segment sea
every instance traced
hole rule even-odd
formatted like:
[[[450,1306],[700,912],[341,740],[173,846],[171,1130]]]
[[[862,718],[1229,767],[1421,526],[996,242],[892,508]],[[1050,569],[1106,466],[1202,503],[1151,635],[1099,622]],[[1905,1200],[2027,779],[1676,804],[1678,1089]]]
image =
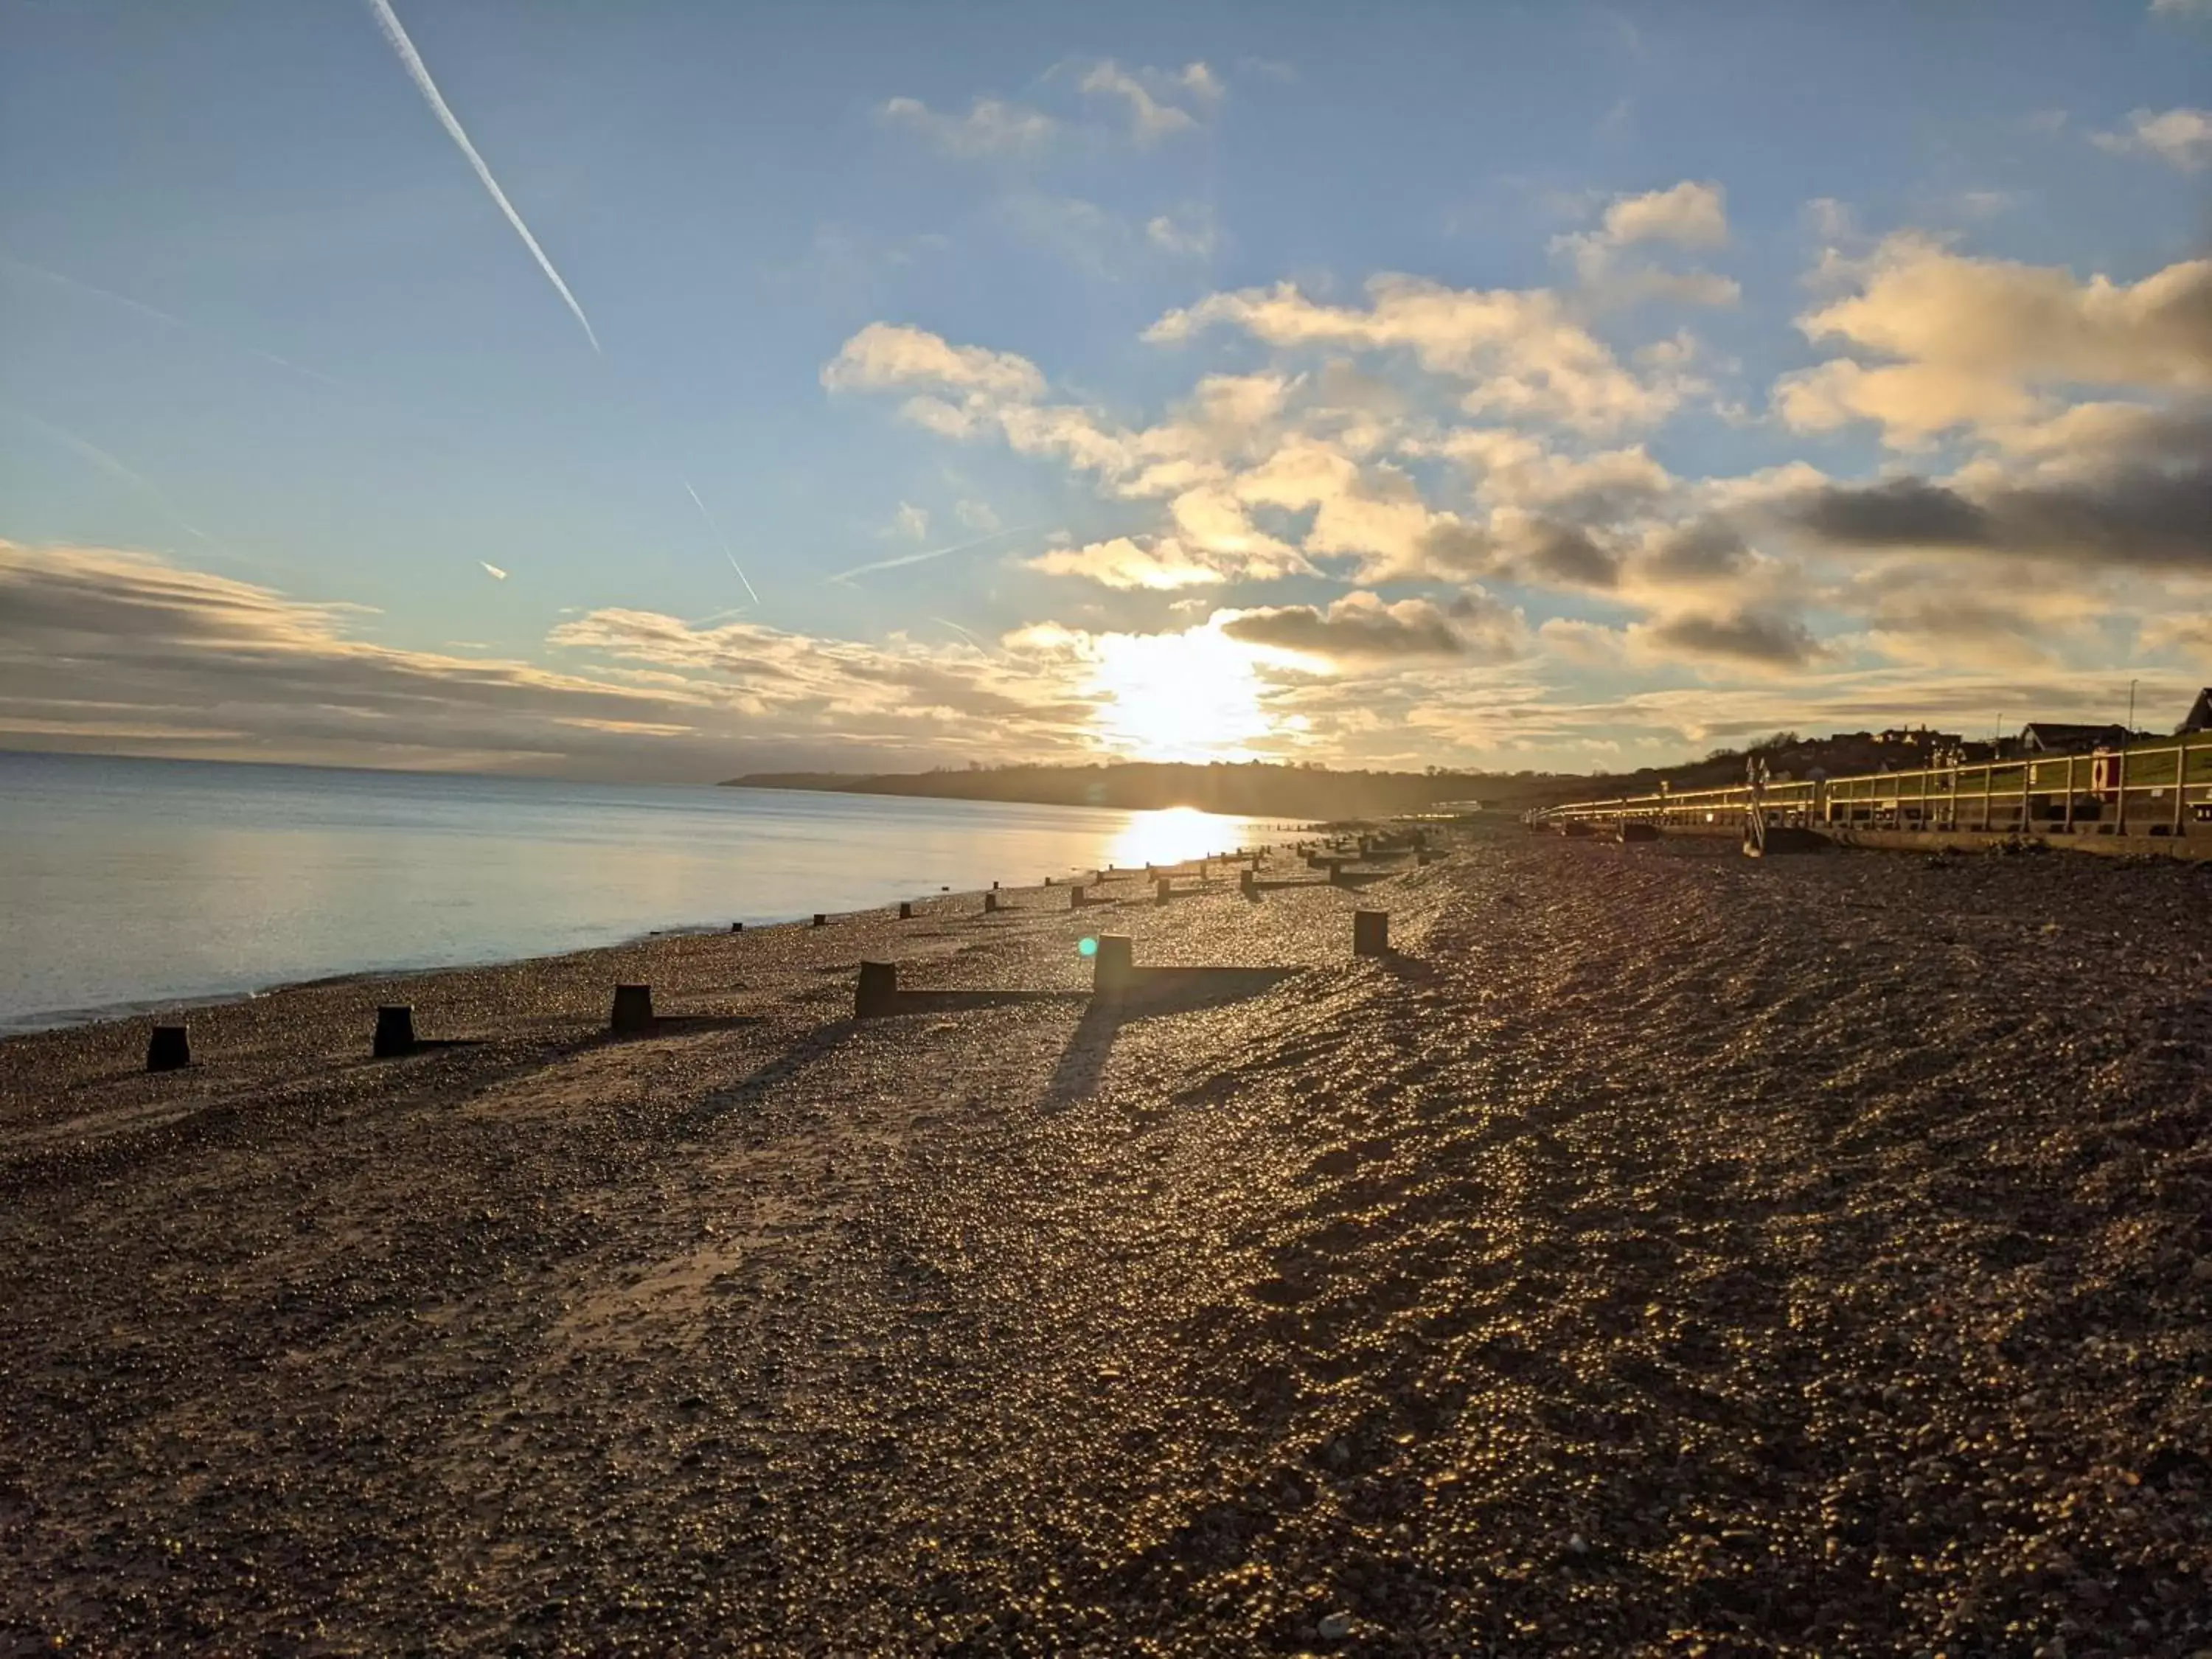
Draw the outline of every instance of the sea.
[[[1098,866],[1165,863],[1289,837],[1299,825],[1177,810],[1137,811],[701,786],[611,785],[493,776],[0,752],[0,1033],[222,1000],[331,975],[486,963],[617,943],[659,931],[756,925],[990,886],[1026,885]]]

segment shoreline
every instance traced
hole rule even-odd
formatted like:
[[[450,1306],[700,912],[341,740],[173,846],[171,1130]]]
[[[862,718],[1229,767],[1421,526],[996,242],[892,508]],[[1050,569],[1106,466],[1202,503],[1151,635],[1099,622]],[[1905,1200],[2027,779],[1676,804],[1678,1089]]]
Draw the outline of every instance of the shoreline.
[[[289,992],[366,982],[389,983],[447,974],[482,972],[602,951],[629,949],[661,938],[720,936],[729,932],[729,922],[697,921],[668,924],[564,948],[517,956],[491,956],[416,964],[370,965],[330,973],[171,997],[133,999],[88,1007],[43,1011],[0,1019],[0,1046],[59,1031],[120,1023],[159,1020],[168,1015],[185,1016],[233,1004],[256,1001]],[[742,922],[744,933],[763,933],[782,927],[809,927],[813,911],[800,911],[789,916],[730,918]],[[979,899],[986,888],[939,890],[906,901],[915,904]],[[1316,825],[1286,830],[1268,830],[1272,838],[1257,844],[1276,849],[1321,832]],[[844,919],[896,911],[897,899],[882,904],[826,913]],[[1001,891],[1041,892],[1053,890],[1042,883]],[[1050,879],[1055,886],[1065,886],[1067,877],[1057,874]],[[1345,827],[1331,825],[1332,834]]]
[[[2212,926],[2197,866],[1862,855],[1758,861],[1711,843],[1604,844],[1504,833],[1363,889],[1219,890],[1158,906],[1144,890],[1083,914],[1035,887],[918,915],[691,936],[404,982],[426,1037],[483,1036],[482,1045],[369,1060],[371,985],[299,988],[211,1013],[205,1065],[148,1077],[126,1024],[0,1045],[0,1648],[660,1651],[1372,1653],[1915,1650],[2189,1654],[2212,1644]],[[1140,964],[1243,968],[1219,994],[1148,1006],[1092,1000],[1076,939],[1099,924],[1133,937]],[[931,997],[883,1018],[854,1019],[854,964],[880,953]],[[605,994],[616,979],[651,979],[667,1031],[611,1039]],[[1395,956],[1353,958],[1351,912],[1387,908]]]

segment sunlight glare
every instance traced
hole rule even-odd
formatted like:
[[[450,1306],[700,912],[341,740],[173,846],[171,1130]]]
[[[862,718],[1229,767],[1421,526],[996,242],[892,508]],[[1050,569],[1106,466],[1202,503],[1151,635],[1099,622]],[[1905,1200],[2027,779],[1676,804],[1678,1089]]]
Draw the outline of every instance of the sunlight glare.
[[[1100,640],[1094,688],[1101,699],[1097,717],[1110,749],[1136,759],[1159,762],[1206,762],[1249,759],[1252,741],[1266,735],[1271,724],[1261,702],[1261,685],[1251,652],[1212,629],[1197,629],[1180,634],[1151,635],[1108,635]]]

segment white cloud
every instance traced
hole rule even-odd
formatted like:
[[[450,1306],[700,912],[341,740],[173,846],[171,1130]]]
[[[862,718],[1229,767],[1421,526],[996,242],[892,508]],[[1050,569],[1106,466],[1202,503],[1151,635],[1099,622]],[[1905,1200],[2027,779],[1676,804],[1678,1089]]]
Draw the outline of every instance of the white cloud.
[[[2160,113],[2141,108],[2130,113],[2129,127],[2124,131],[2102,131],[2091,134],[2091,143],[2112,154],[2148,155],[2185,173],[2197,173],[2212,167],[2212,110],[2191,107],[2177,107]]]
[[[1891,442],[1911,446],[1958,427],[1990,428],[2031,420],[2047,413],[2048,393],[2069,386],[2118,385],[2190,392],[2212,385],[2212,259],[2178,263],[2130,285],[2099,275],[2080,283],[2067,270],[1965,257],[1921,236],[1890,237],[1860,269],[1858,290],[1799,319],[1800,328],[1814,340],[1837,339],[1887,362],[1869,365],[1840,357],[1784,377],[1775,386],[1774,404],[1786,422],[1802,430],[1825,430],[1861,419],[1880,422]]]
[[[2149,10],[2154,15],[2184,18],[2212,18],[2212,0],[2151,0]]]
[[[1076,548],[1052,550],[1025,561],[1025,567],[1045,574],[1082,578],[1111,588],[1166,591],[1194,586],[1219,585],[1231,579],[1236,571],[1219,561],[1193,553],[1174,537],[1147,538],[1141,540],[1119,537]]]
[[[1172,255],[1203,259],[1211,258],[1218,248],[1218,234],[1210,211],[1197,210],[1187,212],[1181,217],[1163,214],[1152,218],[1146,226],[1146,240],[1155,247]]]
[[[1369,281],[1366,307],[1329,305],[1311,300],[1291,284],[1218,293],[1162,317],[1144,337],[1155,343],[1186,343],[1212,325],[1234,326],[1282,349],[1326,346],[1409,352],[1425,370],[1462,382],[1468,411],[1547,420],[1592,432],[1656,421],[1678,406],[1686,387],[1663,374],[1638,378],[1547,289],[1462,290],[1406,275],[1380,275]]]
[[[1717,249],[1729,242],[1724,191],[1717,184],[1685,181],[1668,189],[1615,198],[1602,214],[1598,229],[1555,238],[1553,250],[1569,258],[1582,290],[1594,303],[1618,307],[1651,300],[1719,307],[1735,304],[1741,294],[1735,280],[1704,270],[1674,270],[1658,264],[1642,251],[1650,245],[1664,243],[1692,249]]]
[[[479,561],[480,565],[486,574],[496,580],[503,581],[507,579],[509,572],[488,562]]]
[[[1040,111],[991,99],[978,98],[964,116],[932,111],[918,99],[895,96],[882,107],[881,116],[887,124],[919,134],[945,155],[964,158],[1024,155],[1040,150],[1053,135],[1056,123]]]
[[[1143,68],[1129,71],[1110,59],[1091,66],[1078,83],[1080,90],[1088,94],[1121,100],[1127,106],[1132,138],[1146,146],[1170,135],[1195,130],[1202,116],[1218,106],[1223,94],[1222,82],[1203,62],[1194,62],[1176,71]]]
[[[964,527],[981,532],[994,532],[1001,527],[1001,518],[988,503],[979,501],[963,499],[956,501],[955,516]]]
[[[870,324],[845,342],[837,357],[822,370],[821,381],[828,388],[878,390],[912,385],[937,385],[1014,399],[1031,399],[1042,394],[1046,382],[1035,364],[1019,356],[970,346],[954,347],[935,334],[906,325],[879,322]]]
[[[927,508],[902,501],[894,514],[885,533],[916,542],[925,539],[928,533],[930,517]]]
[[[1614,246],[1624,246],[1640,242],[1663,241],[1693,248],[1718,248],[1729,240],[1723,188],[1715,182],[1685,181],[1665,190],[1615,198],[1601,216],[1601,235]]]

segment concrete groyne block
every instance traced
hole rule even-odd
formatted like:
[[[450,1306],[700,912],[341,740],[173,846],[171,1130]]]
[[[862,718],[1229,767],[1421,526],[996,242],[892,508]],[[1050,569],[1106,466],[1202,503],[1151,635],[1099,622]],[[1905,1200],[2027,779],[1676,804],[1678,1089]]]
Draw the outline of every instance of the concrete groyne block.
[[[654,1024],[651,987],[647,984],[618,985],[615,988],[609,1028],[617,1034],[635,1034],[651,1030]]]
[[[855,1018],[869,1018],[895,1012],[897,997],[896,969],[896,963],[863,961],[860,964],[856,986]]]
[[[410,1054],[417,1047],[411,1005],[387,1005],[379,1006],[372,1044],[372,1056],[379,1060]]]
[[[1389,954],[1389,912],[1377,910],[1358,910],[1353,915],[1353,954],[1357,957],[1380,957]]]
[[[144,1068],[149,1073],[164,1072],[185,1067],[191,1064],[187,1029],[183,1024],[155,1024],[150,1033]]]

